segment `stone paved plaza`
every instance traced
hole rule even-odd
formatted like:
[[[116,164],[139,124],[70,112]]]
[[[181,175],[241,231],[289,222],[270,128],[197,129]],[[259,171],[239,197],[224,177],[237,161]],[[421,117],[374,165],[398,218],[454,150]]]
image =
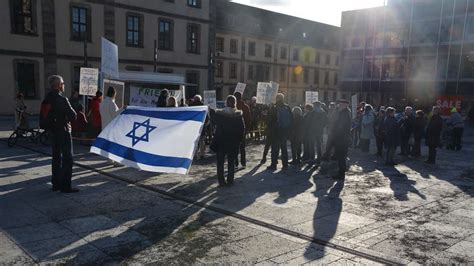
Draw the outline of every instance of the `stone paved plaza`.
[[[266,165],[259,165],[262,145],[252,144],[248,147],[249,161],[247,167],[238,171],[234,187],[217,189],[214,158],[211,153],[205,160],[195,161],[188,176],[149,173],[123,167],[114,167],[103,158],[88,153],[88,147],[76,143],[73,184],[80,188],[81,192],[74,194],[61,194],[50,190],[50,157],[41,152],[51,153],[48,148],[21,140],[17,143],[30,149],[19,147],[8,148],[4,139],[10,134],[3,120],[0,147],[0,264],[40,264],[59,263],[82,264],[140,264],[151,263],[183,265],[205,263],[315,264],[362,265],[384,263],[417,264],[474,264],[474,129],[468,129],[465,135],[465,144],[461,153],[440,149],[438,165],[424,165],[423,159],[399,159],[400,164],[394,167],[386,167],[378,157],[355,150],[350,151],[350,168],[345,181],[336,181],[329,177],[335,172],[335,163],[328,162],[317,168],[304,165],[273,173],[266,171]],[[202,207],[204,205],[218,208],[291,231],[289,234]],[[316,243],[308,242],[308,237],[314,239]],[[188,201],[179,200],[175,195]]]

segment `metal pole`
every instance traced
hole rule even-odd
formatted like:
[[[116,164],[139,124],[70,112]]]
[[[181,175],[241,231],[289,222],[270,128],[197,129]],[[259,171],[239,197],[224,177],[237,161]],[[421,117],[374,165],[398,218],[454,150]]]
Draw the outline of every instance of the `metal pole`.
[[[158,57],[157,52],[157,41],[155,38],[154,43],[154,72],[157,72],[157,55]]]
[[[441,3],[440,20],[438,32],[437,47],[436,57],[435,72],[434,72],[435,74],[434,81],[436,85],[438,78],[438,73],[439,55],[439,51],[441,35],[441,29],[443,18],[444,4],[444,0],[442,0]]]
[[[84,31],[83,42],[83,57],[84,55],[83,67],[88,67],[88,63],[87,46],[87,28],[85,32]],[[83,104],[85,113],[89,112],[88,111],[88,106],[87,95],[84,95],[83,98]]]
[[[467,13],[468,15],[469,0],[467,0],[465,11],[464,23],[463,28],[463,32],[462,36],[461,43],[460,57],[458,67],[458,72],[456,84],[456,89],[455,93],[457,96],[458,92],[459,84],[459,80],[461,77],[461,68],[463,57],[464,40],[466,31]]]
[[[381,84],[383,71],[384,65],[384,58],[385,48],[384,50],[385,43],[386,25],[386,13],[387,5],[386,7],[385,2],[384,0],[383,17],[383,30],[382,41],[382,45],[381,50],[382,48],[381,66],[380,71],[378,89],[379,93],[381,93]]]
[[[412,67],[411,68],[412,65],[410,60],[411,50],[411,45],[412,37],[411,39],[412,34],[413,24],[414,4],[414,0],[412,0],[411,3],[411,11],[409,23],[408,43],[407,58],[407,70],[408,70],[405,77],[404,88],[404,93],[406,98],[407,96],[408,88],[407,84],[410,78],[410,74]]]
[[[449,63],[451,55],[451,47],[453,31],[452,28],[454,24],[454,20],[456,4],[456,1],[454,1],[451,23],[450,36],[448,47],[448,52],[446,65],[445,78],[445,95],[447,95],[447,87],[448,75]]]

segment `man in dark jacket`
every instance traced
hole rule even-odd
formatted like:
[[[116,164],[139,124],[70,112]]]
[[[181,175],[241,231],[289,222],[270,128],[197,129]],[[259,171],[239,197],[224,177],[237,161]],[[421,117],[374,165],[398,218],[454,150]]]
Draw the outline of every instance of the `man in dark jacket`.
[[[314,137],[314,142],[316,145],[317,158],[316,161],[309,163],[313,163],[320,164],[323,155],[322,152],[322,144],[323,140],[324,128],[326,127],[327,121],[327,117],[326,113],[322,107],[321,102],[318,101],[313,104],[314,108],[313,113],[314,113],[311,130]]]
[[[276,97],[276,103],[275,107],[270,113],[271,117],[270,122],[270,127],[274,134],[272,145],[272,154],[271,152],[272,163],[267,169],[272,171],[276,170],[278,161],[280,149],[282,154],[282,160],[283,170],[288,170],[288,156],[287,143],[289,135],[290,130],[293,122],[293,116],[290,108],[284,101],[284,94],[278,93]]]
[[[59,190],[64,193],[71,193],[78,192],[79,189],[71,187],[71,183],[73,162],[72,150],[71,127],[71,122],[76,119],[76,113],[70,104],[68,99],[62,95],[65,87],[63,77],[56,75],[48,77],[48,82],[50,86],[51,90],[46,96],[46,101],[51,105],[50,116],[51,124],[50,133],[52,145],[52,190],[57,191]]]
[[[386,117],[384,121],[383,127],[384,127],[383,131],[385,132],[384,144],[387,150],[386,153],[386,165],[392,166],[397,164],[394,161],[395,152],[400,142],[400,126],[403,121],[398,121],[395,117],[396,108],[390,107],[386,109]]]
[[[249,106],[242,100],[242,94],[239,92],[235,92],[234,95],[237,101],[236,105],[237,109],[242,111],[245,125],[245,129],[250,130],[251,128],[251,115]],[[241,143],[239,149],[240,154],[241,158],[241,164],[245,169],[246,165],[246,153],[245,149],[246,143],[246,135],[245,132]],[[238,166],[238,155],[236,161],[236,166]]]
[[[338,179],[345,179],[346,164],[346,160],[349,146],[351,142],[351,113],[348,107],[349,101],[342,98],[339,102],[337,119],[334,125],[334,130],[333,132],[335,140],[335,156],[338,163],[338,174],[334,177]]]
[[[429,149],[429,153],[428,160],[425,162],[431,164],[435,164],[436,160],[436,149],[440,144],[440,136],[443,124],[442,117],[441,119],[440,113],[440,109],[438,106],[434,106],[432,110],[432,114],[433,114],[428,124],[426,132],[426,141]]]
[[[242,111],[236,109],[236,98],[231,95],[227,97],[225,109],[220,110],[216,110],[215,115],[216,131],[214,137],[213,144],[213,148],[217,154],[217,173],[219,186],[232,185],[234,178],[235,162],[238,152],[238,150],[244,135],[245,129],[243,118]],[[228,173],[227,180],[224,179],[224,163],[226,155],[228,162]]]

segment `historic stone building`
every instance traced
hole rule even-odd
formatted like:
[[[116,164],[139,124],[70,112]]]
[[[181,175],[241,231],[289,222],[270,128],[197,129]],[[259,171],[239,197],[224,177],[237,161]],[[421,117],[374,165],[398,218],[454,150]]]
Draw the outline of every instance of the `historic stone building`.
[[[73,89],[78,89],[80,67],[84,65],[84,39],[86,39],[87,55],[87,65],[100,68],[101,42],[102,36],[116,43],[119,48],[119,66],[120,70],[154,72],[154,45],[157,40],[157,72],[184,74],[188,88],[188,95],[192,95],[208,87],[210,14],[209,9],[209,0],[30,0],[2,0],[0,4],[0,35],[3,39],[0,43],[0,79],[1,81],[0,114],[12,114],[16,92],[23,92],[26,97],[26,103],[32,113],[38,113],[41,100],[44,96],[48,75],[59,73],[65,78],[67,97]]]
[[[233,92],[237,82],[243,82],[247,84],[246,97],[255,95],[257,82],[261,81],[265,82],[272,81],[280,83],[280,91],[286,94],[290,104],[299,104],[304,103],[304,91],[309,90],[317,90],[321,101],[332,101],[338,97],[337,91],[340,44],[339,28],[324,24],[222,0],[216,0],[215,5],[215,41],[212,48],[214,56],[213,60],[214,82],[213,86],[216,90],[218,99],[222,99]]]

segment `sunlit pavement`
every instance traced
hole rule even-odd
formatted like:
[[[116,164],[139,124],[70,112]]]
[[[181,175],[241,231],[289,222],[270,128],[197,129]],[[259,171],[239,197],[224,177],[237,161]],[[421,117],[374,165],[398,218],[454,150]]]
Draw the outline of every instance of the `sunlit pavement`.
[[[0,142],[0,248],[0,264],[61,263],[85,264],[90,263],[170,263],[174,264],[240,262],[271,264],[277,263],[294,264],[308,263],[373,264],[378,263],[349,252],[320,245],[235,218],[201,208],[146,188],[153,188],[236,213],[349,249],[400,263],[474,263],[474,157],[474,129],[466,132],[466,144],[461,152],[440,150],[438,165],[424,165],[424,159],[399,159],[400,164],[395,167],[386,167],[378,157],[355,150],[350,151],[350,169],[344,182],[330,179],[335,170],[335,163],[326,163],[319,167],[292,167],[286,172],[277,170],[274,174],[265,170],[266,165],[257,165],[261,158],[261,145],[249,145],[247,168],[239,170],[234,186],[229,188],[217,188],[214,159],[210,154],[207,159],[194,162],[189,176],[147,173],[123,167],[114,167],[98,156],[87,153],[88,147],[75,144],[75,161],[100,170],[112,177],[75,166],[73,183],[82,190],[76,194],[63,194],[50,191],[50,157],[19,147],[7,148],[5,142]],[[19,144],[49,153],[49,148],[19,140]],[[5,139],[10,133],[2,130],[0,137]]]

